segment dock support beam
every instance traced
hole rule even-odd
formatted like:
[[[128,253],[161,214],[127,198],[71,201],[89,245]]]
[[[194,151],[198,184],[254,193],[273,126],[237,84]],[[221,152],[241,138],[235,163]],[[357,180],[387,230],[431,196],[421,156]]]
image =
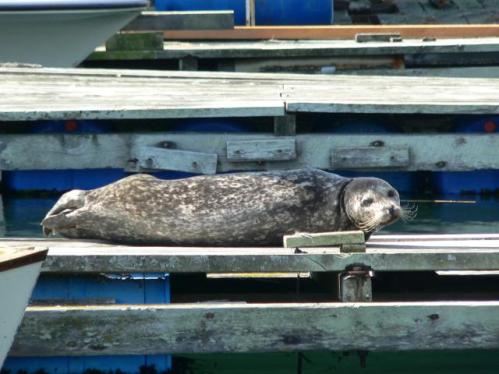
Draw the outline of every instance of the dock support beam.
[[[193,57],[184,57],[186,58],[179,59],[179,70],[184,71],[197,71],[199,67],[198,60],[197,58]]]
[[[373,275],[373,271],[366,267],[360,266],[354,266],[339,274],[339,297],[341,302],[372,302],[372,283],[371,279]]]
[[[339,297],[341,302],[372,302],[372,278],[374,274],[370,268],[365,266],[353,266],[348,268],[339,275]],[[360,350],[357,353],[359,357],[361,368],[365,368],[368,351]],[[364,332],[360,331],[358,332],[361,334]]]
[[[274,134],[277,136],[292,136],[296,134],[296,115],[286,115],[284,116],[274,117]]]

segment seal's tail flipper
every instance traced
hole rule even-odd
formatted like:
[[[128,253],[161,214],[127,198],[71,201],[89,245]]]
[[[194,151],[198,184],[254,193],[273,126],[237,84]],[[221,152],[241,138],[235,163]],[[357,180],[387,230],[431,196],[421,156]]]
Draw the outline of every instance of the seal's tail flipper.
[[[83,207],[85,203],[85,197],[89,191],[77,190],[73,190],[68,192],[61,196],[61,197],[47,214],[41,223],[43,230],[43,234],[47,236],[61,228],[66,228],[74,225],[73,221],[75,216],[72,212]]]

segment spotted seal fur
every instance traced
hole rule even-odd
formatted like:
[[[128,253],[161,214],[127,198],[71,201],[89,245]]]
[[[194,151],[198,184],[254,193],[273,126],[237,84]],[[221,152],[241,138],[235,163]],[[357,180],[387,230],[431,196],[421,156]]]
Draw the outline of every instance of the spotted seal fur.
[[[96,239],[125,244],[144,244],[221,246],[281,245],[283,235],[299,232],[321,232],[362,229],[368,238],[372,232],[398,219],[401,213],[399,196],[396,190],[385,181],[375,178],[346,178],[316,169],[309,168],[297,170],[239,173],[210,176],[199,176],[176,180],[161,180],[149,175],[141,174],[128,177],[103,187],[88,191],[74,190],[64,194],[41,222],[45,234],[56,233],[69,238]]]

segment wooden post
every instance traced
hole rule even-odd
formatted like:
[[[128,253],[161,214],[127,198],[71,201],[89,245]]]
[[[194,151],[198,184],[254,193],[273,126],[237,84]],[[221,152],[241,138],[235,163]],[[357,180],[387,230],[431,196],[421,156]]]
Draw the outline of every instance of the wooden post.
[[[256,22],[255,21],[255,0],[246,0],[246,25],[249,26],[255,26]]]
[[[5,236],[6,230],[6,226],[4,210],[3,196],[4,195],[0,194],[0,234],[1,236]],[[2,174],[0,170],[0,181],[1,179],[1,174]]]
[[[193,57],[187,57],[179,59],[179,70],[186,71],[197,71],[198,69],[198,59]]]
[[[353,266],[349,269],[346,269],[346,271],[339,274],[339,297],[341,302],[372,302],[372,281],[371,279],[374,273],[370,268],[363,266]],[[364,350],[359,350],[357,353],[359,357],[361,369],[366,367],[366,360],[368,352]],[[357,333],[364,334],[361,330]]]
[[[274,134],[277,136],[291,136],[296,134],[296,115],[286,115],[284,116],[274,117]]]

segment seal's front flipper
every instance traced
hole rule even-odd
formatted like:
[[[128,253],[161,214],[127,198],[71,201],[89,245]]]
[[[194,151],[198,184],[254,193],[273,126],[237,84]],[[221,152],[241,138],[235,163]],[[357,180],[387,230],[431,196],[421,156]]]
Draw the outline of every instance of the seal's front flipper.
[[[85,205],[85,197],[89,191],[77,190],[72,190],[72,191],[65,193],[57,202],[47,214],[41,223],[44,235],[48,236],[52,233],[59,231],[59,229],[73,227],[75,223],[74,222],[76,215],[72,213],[81,208]]]

